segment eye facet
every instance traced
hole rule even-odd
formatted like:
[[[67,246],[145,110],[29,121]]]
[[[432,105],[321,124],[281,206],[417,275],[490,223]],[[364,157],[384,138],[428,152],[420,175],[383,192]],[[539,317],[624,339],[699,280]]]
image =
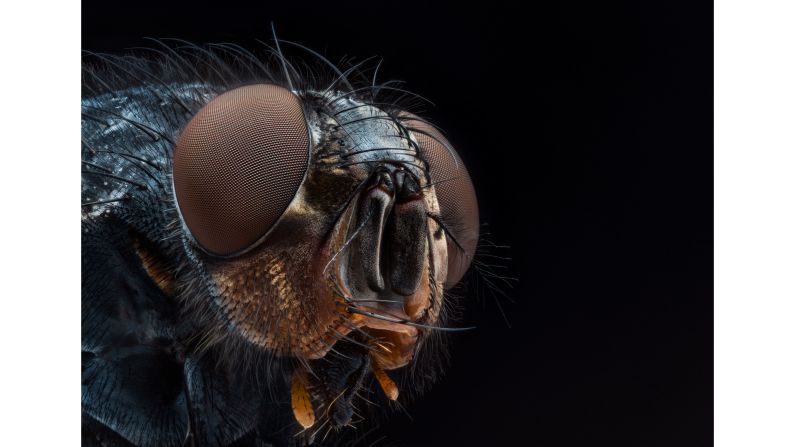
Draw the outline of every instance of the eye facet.
[[[479,235],[479,212],[475,190],[467,170],[459,156],[447,140],[437,129],[410,113],[403,113],[402,118],[403,124],[408,128],[420,147],[420,153],[429,165],[431,181],[434,185],[440,209],[442,221],[448,232],[447,238],[448,254],[448,271],[445,287],[449,288],[458,283],[470,266],[476,248]]]
[[[230,256],[249,248],[263,237],[284,212],[294,197],[305,175],[309,159],[310,141],[306,122],[299,98],[284,87],[267,84],[260,84],[236,88],[217,97],[205,105],[191,120],[179,136],[173,159],[173,179],[178,208],[185,223],[196,242],[209,253],[222,256]]]

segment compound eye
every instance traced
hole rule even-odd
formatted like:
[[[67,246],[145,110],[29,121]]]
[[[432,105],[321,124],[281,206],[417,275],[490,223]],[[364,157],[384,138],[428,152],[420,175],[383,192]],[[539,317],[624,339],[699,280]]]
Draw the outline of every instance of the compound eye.
[[[475,190],[467,170],[457,153],[446,139],[438,130],[415,115],[404,112],[401,116],[402,124],[407,127],[419,145],[420,153],[429,165],[431,181],[434,185],[441,215],[441,219],[447,231],[448,263],[448,271],[445,287],[450,288],[460,281],[470,266],[476,248],[479,235],[479,212]]]
[[[222,256],[230,256],[249,248],[264,236],[289,206],[302,182],[308,166],[310,141],[306,122],[299,98],[287,89],[275,85],[259,84],[236,88],[217,97],[208,103],[193,117],[179,136],[173,159],[173,183],[179,211],[186,225],[196,242],[209,253]]]

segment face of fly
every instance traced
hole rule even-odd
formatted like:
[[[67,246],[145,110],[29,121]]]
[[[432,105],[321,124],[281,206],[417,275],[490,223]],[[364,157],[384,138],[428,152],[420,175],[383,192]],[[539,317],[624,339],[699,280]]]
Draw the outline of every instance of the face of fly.
[[[448,275],[448,240],[441,222],[439,204],[427,162],[419,150],[416,137],[396,115],[349,97],[317,94],[304,97],[302,106],[311,145],[307,171],[288,207],[260,241],[240,254],[219,257],[194,249],[194,259],[201,264],[207,288],[232,329],[250,343],[278,356],[299,359],[292,381],[293,407],[297,421],[304,427],[312,426],[317,418],[326,417],[337,427],[351,422],[353,396],[367,374],[372,372],[388,398],[396,399],[399,391],[386,372],[409,365],[431,330],[440,320],[444,297],[444,285]],[[187,247],[196,242],[186,236]]]

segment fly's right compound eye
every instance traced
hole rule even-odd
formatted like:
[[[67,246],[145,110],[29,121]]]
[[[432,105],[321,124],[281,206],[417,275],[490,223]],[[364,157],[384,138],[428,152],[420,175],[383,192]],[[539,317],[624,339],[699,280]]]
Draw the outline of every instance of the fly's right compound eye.
[[[267,84],[258,84],[233,89],[217,97],[205,105],[190,121],[180,135],[174,152],[173,171],[174,189],[180,214],[194,239],[208,253],[221,256],[230,256],[250,248],[263,238],[291,203],[305,175],[309,162],[310,141],[306,122],[300,100],[296,95],[283,87]]]
[[[448,270],[445,287],[450,288],[460,281],[470,266],[476,249],[479,236],[479,212],[475,190],[467,170],[457,153],[443,135],[435,128],[413,114],[403,112],[400,118],[419,145],[420,153],[429,165],[431,181],[434,185],[440,209],[441,219],[447,231],[448,263]]]

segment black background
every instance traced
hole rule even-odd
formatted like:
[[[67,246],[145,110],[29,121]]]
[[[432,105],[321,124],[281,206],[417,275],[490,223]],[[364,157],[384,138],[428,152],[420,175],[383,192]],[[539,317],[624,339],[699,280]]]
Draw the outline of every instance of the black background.
[[[262,2],[250,5],[227,2],[83,2],[83,48],[114,52],[148,43],[142,37],[181,37],[198,43],[231,41],[254,47],[256,38],[269,41],[271,20],[282,38],[301,42],[336,61],[345,56],[383,56],[382,77],[408,80],[407,87],[438,104],[426,114],[446,131],[470,168],[491,241],[511,246],[508,275],[519,278],[513,289],[505,289],[516,303],[502,302],[512,327],[507,326],[489,294],[468,297],[464,325],[476,325],[478,330],[453,336],[452,364],[445,378],[421,400],[407,407],[412,418],[397,414],[383,430],[392,445],[701,446],[712,445],[712,3],[632,2],[627,4],[596,2],[547,2],[523,7],[487,2],[472,7],[429,2]]]

